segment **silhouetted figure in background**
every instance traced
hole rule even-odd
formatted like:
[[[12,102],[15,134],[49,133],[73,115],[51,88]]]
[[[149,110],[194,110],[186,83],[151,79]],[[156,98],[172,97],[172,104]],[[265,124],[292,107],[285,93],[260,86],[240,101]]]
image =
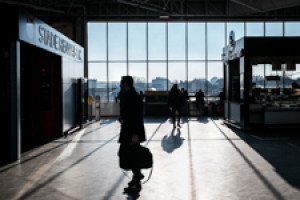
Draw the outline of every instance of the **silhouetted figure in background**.
[[[181,90],[183,97],[184,102],[183,103],[183,107],[182,114],[185,115],[187,114],[187,116],[189,111],[188,108],[188,102],[189,98],[187,90],[186,90],[183,88],[181,88]]]
[[[199,111],[199,113],[201,116],[204,112],[204,93],[200,88],[198,92],[196,92],[196,105]]]
[[[143,91],[140,91],[139,94],[140,98],[141,96],[142,101],[144,101],[144,95]]]
[[[170,92],[168,96],[168,104],[171,108],[172,112],[172,116],[173,128],[176,128],[176,110],[178,113],[178,117],[177,126],[180,127],[181,112],[181,108],[184,104],[184,98],[182,92],[178,89],[178,85],[176,84],[175,83],[172,87]]]
[[[144,125],[143,118],[143,110],[142,101],[139,95],[133,86],[133,80],[131,76],[123,76],[120,85],[121,89],[124,93],[121,99],[121,107],[120,116],[121,130],[119,139],[120,147],[118,155],[121,156],[127,148],[131,145],[138,145],[142,142],[146,140]],[[124,190],[137,189],[135,188],[141,189],[141,185],[140,181],[144,178],[143,174],[141,173],[141,169],[132,169],[133,175],[133,179],[128,183],[129,187]]]
[[[219,94],[219,103],[218,112],[221,114],[225,113],[224,112],[224,103],[225,97],[223,89],[222,90]]]
[[[293,91],[295,89],[300,89],[300,85],[295,82],[292,83],[292,87]]]
[[[186,90],[183,88],[181,88],[181,91],[183,95],[185,103],[187,100],[188,102],[188,98],[189,99],[187,90]]]

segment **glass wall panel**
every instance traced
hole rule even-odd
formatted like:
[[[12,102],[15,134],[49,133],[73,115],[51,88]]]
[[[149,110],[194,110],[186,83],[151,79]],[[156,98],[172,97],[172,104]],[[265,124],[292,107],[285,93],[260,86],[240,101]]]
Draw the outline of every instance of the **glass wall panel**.
[[[253,65],[252,68],[252,88],[264,88],[264,82],[265,78],[264,71],[264,64],[256,64],[258,65]]]
[[[264,36],[264,23],[262,22],[247,22],[246,25],[246,34],[244,35],[249,36]]]
[[[97,79],[99,81],[103,81],[107,82],[107,68],[106,63],[89,63],[88,66],[89,67],[88,74],[89,79]]]
[[[88,66],[89,69],[88,72],[89,79],[97,79],[96,93],[96,97],[98,94],[100,97],[100,101],[102,102],[106,102],[107,100],[107,64],[105,63],[89,63]]]
[[[127,59],[127,24],[125,23],[108,23],[108,58],[111,62],[111,60],[117,61],[115,60],[122,61],[126,61]]]
[[[188,60],[205,60],[205,23],[188,23]]]
[[[167,83],[166,62],[161,62],[157,63],[149,63],[148,66],[148,84],[149,90],[167,90]]]
[[[98,60],[105,61],[107,58],[107,33],[106,31],[107,23],[88,23],[87,27],[88,29],[88,59],[89,61]]]
[[[109,101],[114,101],[115,99],[115,98],[120,90],[120,83],[121,77],[127,75],[126,71],[126,63],[109,63],[108,67],[109,73]]]
[[[185,27],[185,23],[168,23],[168,59],[171,60],[185,60],[186,58],[186,53],[185,49],[186,43],[186,39],[185,32],[186,34]]]
[[[207,44],[208,56],[208,60],[221,60],[221,57],[222,51],[225,45],[225,23],[207,23]]]
[[[146,23],[128,23],[128,52],[129,60],[146,60],[146,49],[147,51],[146,43],[147,45],[146,36]]]
[[[200,88],[203,92],[206,90],[206,85],[205,62],[189,62],[188,65],[188,89],[189,93],[193,93],[197,92]]]
[[[292,83],[295,82],[299,85],[300,85],[300,64],[296,64],[296,68],[295,70],[287,71],[286,69],[285,73],[286,77],[285,82],[285,88],[292,88]]]
[[[148,23],[148,59],[151,60],[166,60],[166,23]]]
[[[244,37],[244,23],[242,22],[230,22],[228,23],[227,24],[227,35],[226,40],[227,38],[227,44],[229,44],[229,37],[230,31],[234,31],[235,35],[235,40],[237,40],[243,37]]]
[[[283,88],[283,67],[281,64],[281,69],[276,70],[272,69],[272,64],[265,64],[265,88]],[[279,80],[274,80],[272,77],[272,80],[271,80],[268,78],[272,76],[273,77],[278,76]]]
[[[137,91],[145,91],[147,88],[147,69],[146,62],[141,62],[143,63],[129,63],[129,75],[133,77],[135,85],[134,83],[134,85]]]
[[[285,36],[300,36],[300,22],[285,22]]]
[[[283,23],[281,22],[266,22],[265,24],[266,34],[264,35],[269,36],[283,36]]]
[[[178,88],[183,88],[187,89],[186,71],[186,63],[184,62],[172,62],[168,64],[168,79],[170,84],[168,84],[168,89],[170,90],[173,84],[177,83],[178,84]]]
[[[223,76],[223,63],[221,62],[208,62],[207,72],[208,88],[208,96],[217,96],[223,90],[221,89],[225,87],[224,86],[223,81],[224,83]]]

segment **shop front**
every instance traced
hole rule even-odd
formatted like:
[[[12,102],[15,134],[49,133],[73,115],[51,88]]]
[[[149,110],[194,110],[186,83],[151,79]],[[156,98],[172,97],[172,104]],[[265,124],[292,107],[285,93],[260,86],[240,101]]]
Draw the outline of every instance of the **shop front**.
[[[1,10],[6,10],[7,18],[12,19],[5,24],[6,29],[2,30],[1,37],[1,44],[6,44],[1,47],[1,71],[1,98],[4,100],[0,107],[3,131],[1,146],[1,163],[16,160],[20,158],[21,153],[41,144],[62,136],[67,131],[79,125],[81,122],[79,117],[81,100],[85,98],[79,92],[79,87],[78,80],[84,77],[84,49],[80,46],[59,32],[24,10],[11,6],[1,7]]]
[[[234,42],[234,35],[231,39],[230,44],[223,49],[224,77],[225,92],[224,111],[224,118],[228,123],[241,128],[248,128],[256,126],[295,126],[300,125],[300,37],[244,37]]]

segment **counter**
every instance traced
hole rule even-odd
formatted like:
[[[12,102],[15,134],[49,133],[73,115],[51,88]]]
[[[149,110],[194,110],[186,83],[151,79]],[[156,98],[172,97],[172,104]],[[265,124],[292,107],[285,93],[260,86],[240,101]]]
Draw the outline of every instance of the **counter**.
[[[285,124],[300,124],[300,106],[294,105],[295,104],[289,105],[280,105],[282,106],[277,105],[255,104],[249,104],[249,123],[252,124],[267,124],[271,125],[272,124],[276,125]]]

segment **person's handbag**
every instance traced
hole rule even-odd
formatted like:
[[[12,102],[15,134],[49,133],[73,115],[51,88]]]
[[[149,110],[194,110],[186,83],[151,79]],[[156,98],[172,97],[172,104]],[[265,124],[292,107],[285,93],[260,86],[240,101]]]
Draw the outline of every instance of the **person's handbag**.
[[[146,169],[151,168],[153,164],[153,160],[152,155],[150,151],[147,147],[142,146],[138,144],[133,144],[135,145],[129,145],[128,148],[124,149],[124,150],[120,155],[119,163],[120,167],[121,168],[125,170],[136,169]]]

